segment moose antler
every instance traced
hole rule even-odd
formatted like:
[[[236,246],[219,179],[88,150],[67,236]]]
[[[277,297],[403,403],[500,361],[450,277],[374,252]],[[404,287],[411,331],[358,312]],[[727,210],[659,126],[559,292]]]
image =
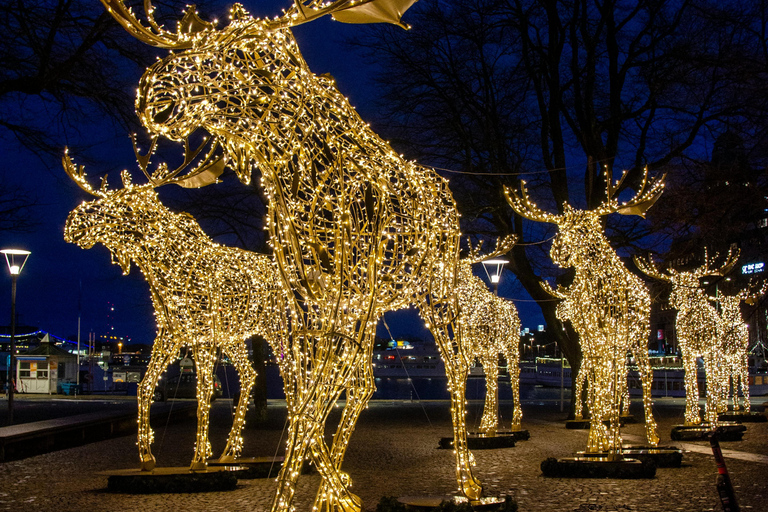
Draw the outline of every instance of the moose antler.
[[[619,203],[616,195],[622,187],[624,181],[628,175],[628,171],[623,171],[621,176],[614,185],[610,176],[606,175],[606,199],[597,210],[600,215],[604,215],[612,213],[618,213],[624,215],[637,215],[644,217],[646,212],[658,200],[662,193],[665,185],[666,173],[655,180],[649,182],[649,169],[646,167],[643,174],[641,186],[633,198],[626,202]]]
[[[98,197],[104,197],[107,189],[107,177],[105,174],[102,179],[100,188],[98,191],[93,189],[88,182],[84,170],[84,166],[75,164],[70,157],[68,152],[68,148],[65,148],[65,152],[62,158],[62,164],[67,175],[84,191],[91,195]]]
[[[671,281],[671,276],[661,272],[653,261],[649,255],[645,258],[635,255],[633,258],[634,263],[639,270],[650,277],[665,281]]]
[[[482,239],[475,248],[471,243],[468,239],[469,249],[469,255],[466,259],[472,264],[479,263],[485,260],[496,258],[505,254],[508,253],[515,244],[518,238],[517,235],[507,235],[497,239],[496,246],[493,251],[488,254],[481,255],[480,253],[483,243]]]
[[[740,291],[738,295],[740,299],[750,305],[754,305],[761,296],[768,292],[768,281],[763,281],[760,286],[755,285],[751,281],[746,288]]]
[[[693,270],[692,273],[698,277],[718,275],[722,276],[730,272],[740,256],[740,251],[738,248],[735,252],[729,248],[728,254],[723,262],[719,267],[715,268],[710,266],[718,259],[719,255],[717,252],[711,259],[708,256],[708,251],[705,247],[704,258],[704,263],[699,267]]]
[[[154,7],[150,0],[144,0],[144,7],[149,27],[142,24],[136,17],[131,8],[125,5],[125,0],[101,0],[103,4],[116,21],[135,37],[141,41],[156,47],[175,50],[191,48],[196,40],[200,39],[203,33],[212,32],[215,27],[215,23],[205,22],[198,17],[194,6],[190,6],[182,19],[178,24],[176,33],[168,32],[154,20]]]
[[[294,0],[294,6],[287,11],[283,16],[275,18],[267,24],[270,29],[290,27],[309,22],[329,14],[337,21],[355,24],[382,23],[392,23],[408,30],[409,27],[401,22],[402,15],[418,0],[338,0],[327,2],[320,0]]]
[[[540,283],[540,285],[545,292],[554,297],[560,299],[565,299],[569,296],[564,290],[566,289],[561,285],[557,285],[556,289],[552,288],[548,281],[542,280]]]
[[[520,215],[531,220],[557,224],[559,216],[548,213],[538,208],[530,199],[525,185],[525,181],[520,180],[520,192],[519,194],[510,187],[504,186],[504,193],[507,201],[513,209]]]
[[[193,150],[190,147],[189,137],[185,137],[183,141],[184,147],[184,160],[181,165],[172,170],[164,163],[159,164],[155,172],[149,173],[147,169],[150,163],[150,159],[156,148],[159,136],[153,134],[148,151],[142,155],[137,145],[135,133],[132,137],[135,154],[140,168],[153,187],[173,183],[186,188],[196,188],[215,183],[224,170],[225,163],[222,155],[213,156],[218,146],[218,142],[214,141],[209,150],[197,166],[181,177],[178,177],[179,173],[189,166],[200,153],[208,142],[208,138],[204,138],[198,147]]]

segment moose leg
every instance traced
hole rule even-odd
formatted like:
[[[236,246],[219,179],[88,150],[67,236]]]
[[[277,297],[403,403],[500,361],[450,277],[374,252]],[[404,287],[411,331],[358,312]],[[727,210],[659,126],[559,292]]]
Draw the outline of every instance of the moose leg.
[[[228,462],[233,461],[240,456],[243,447],[242,430],[245,423],[245,417],[250,396],[255,380],[256,374],[248,359],[247,352],[244,344],[240,343],[234,343],[221,350],[232,360],[240,379],[240,393],[238,402],[236,405],[235,415],[226,446],[219,460],[221,462]]]
[[[420,305],[420,313],[426,321],[436,341],[445,365],[451,399],[451,412],[453,425],[454,443],[454,451],[456,458],[456,476],[460,492],[470,500],[478,500],[482,494],[482,485],[474,476],[472,470],[474,459],[467,445],[466,414],[466,380],[469,374],[469,362],[462,344],[461,335],[453,321],[458,317],[455,313],[458,307],[449,303],[432,303],[424,297]]]
[[[513,395],[513,416],[511,430],[516,431],[521,430],[522,413],[520,399],[520,376],[519,355],[516,347],[510,347],[505,354],[510,382]]]
[[[636,355],[640,380],[643,392],[643,403],[644,415],[646,438],[649,445],[654,446],[658,446],[659,440],[656,428],[656,423],[653,416],[652,407],[652,391],[653,371],[647,356],[642,354],[638,351]]]
[[[197,367],[197,388],[196,392],[198,404],[197,411],[197,430],[194,456],[190,466],[190,470],[204,470],[207,466],[207,459],[212,455],[212,451],[209,440],[209,416],[214,384],[213,370],[215,357],[214,351],[206,347],[195,350],[194,355]]]
[[[293,510],[292,504],[298,480],[312,439],[316,434],[312,431],[317,428],[314,423],[297,416],[290,419],[284,463],[278,475],[276,492],[272,507],[272,512],[287,512]]]
[[[706,395],[704,417],[705,421],[715,425],[717,420],[718,405],[721,397],[722,383],[721,369],[714,362],[712,356],[705,357],[706,391]]]
[[[584,371],[583,381],[587,386],[587,407],[590,418],[590,426],[587,447],[587,451],[591,453],[600,452],[606,449],[607,445],[607,430],[603,422],[606,415],[604,404],[603,394],[611,391],[603,387],[607,384],[602,379],[602,371],[601,364],[589,364],[588,369],[589,375]],[[584,369],[584,363],[582,363],[582,372]]]
[[[142,471],[151,471],[156,465],[155,459],[151,452],[151,445],[153,441],[154,435],[150,425],[149,416],[150,407],[157,384],[161,374],[166,370],[171,360],[178,352],[181,344],[173,344],[171,337],[162,329],[154,341],[154,346],[150,360],[148,364],[146,373],[139,386],[137,395],[138,405],[138,439],[137,443]]]
[[[488,353],[481,355],[480,360],[485,374],[486,386],[486,393],[483,413],[480,426],[480,432],[488,436],[495,436],[498,429],[498,378],[499,374],[498,367],[498,354],[494,353],[492,355]]]
[[[748,373],[749,369],[748,357],[746,353],[739,357],[737,364],[738,364],[737,372],[739,379],[742,395],[743,405],[745,413],[750,413],[751,409],[749,390],[749,377]],[[734,391],[738,397],[738,393],[734,385]]]
[[[587,362],[585,357],[582,361],[581,366],[576,374],[576,378],[575,382],[574,391],[575,411],[574,416],[575,420],[581,420],[583,417],[584,406],[583,397],[583,387],[585,382],[585,378],[587,370]],[[560,370],[564,372],[564,369]]]
[[[699,404],[699,394],[697,374],[696,361],[694,356],[690,354],[683,354],[684,373],[686,394],[685,425],[697,425],[701,423]],[[708,387],[711,383],[707,382]]]
[[[375,382],[372,371],[372,367],[367,358],[361,364],[356,376],[352,378],[350,385],[346,390],[346,403],[334,437],[330,455],[331,460],[339,473],[341,466],[351,434],[361,413],[366,407],[375,390]],[[324,478],[321,484],[312,510],[324,511],[342,510],[344,508],[336,505],[327,482]],[[349,487],[348,477],[344,473],[340,473],[345,485]]]

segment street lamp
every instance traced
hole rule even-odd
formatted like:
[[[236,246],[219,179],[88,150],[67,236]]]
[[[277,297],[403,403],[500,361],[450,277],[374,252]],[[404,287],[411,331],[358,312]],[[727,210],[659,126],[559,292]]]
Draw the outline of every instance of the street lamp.
[[[500,281],[501,275],[505,264],[509,263],[509,261],[504,259],[488,259],[490,260],[481,261],[494,287],[494,293],[498,296],[498,285]],[[494,272],[489,272],[489,268],[493,271]]]
[[[23,268],[30,254],[29,251],[13,249],[0,250],[5,256],[9,271],[11,275],[12,283],[11,324],[10,351],[9,361],[7,375],[8,397],[8,425],[13,424],[13,405],[16,366],[15,361],[15,356],[16,346],[15,342],[16,304],[16,285],[17,279]]]

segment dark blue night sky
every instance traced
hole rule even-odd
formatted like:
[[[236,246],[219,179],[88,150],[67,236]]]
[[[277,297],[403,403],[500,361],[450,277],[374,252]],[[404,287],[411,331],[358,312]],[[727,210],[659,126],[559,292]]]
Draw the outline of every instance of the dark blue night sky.
[[[79,311],[81,318],[81,338],[87,340],[89,331],[124,336],[137,343],[148,343],[154,338],[155,326],[147,287],[140,273],[134,268],[129,276],[123,276],[119,267],[111,264],[108,251],[100,245],[86,251],[64,242],[62,234],[67,213],[88,197],[69,181],[57,161],[43,159],[21,150],[11,141],[0,138],[4,163],[2,171],[6,183],[19,183],[36,191],[43,215],[42,224],[35,233],[15,235],[3,233],[0,246],[26,249],[33,252],[18,282],[17,310],[19,323],[36,327],[67,338],[76,336]],[[377,91],[369,77],[374,69],[343,42],[360,31],[359,27],[323,19],[294,29],[304,55],[314,73],[329,73],[335,77],[340,88],[365,119],[375,120]],[[100,156],[104,170],[110,170],[111,185],[118,186],[117,171],[124,168],[135,169],[135,160],[128,135],[94,118],[92,125],[78,127],[80,132],[61,130],[61,148],[74,141],[88,141],[94,155]],[[387,315],[388,324],[395,336],[428,336],[423,324],[412,311]],[[10,314],[10,277],[4,267],[0,279],[0,325],[7,324]],[[256,16],[274,15],[290,5],[290,1],[260,0],[245,6]],[[534,328],[542,322],[539,307],[529,302],[518,302],[523,326]],[[529,299],[511,274],[506,273],[500,289],[500,295],[522,300]],[[228,2],[223,2],[215,13],[200,12],[202,17],[224,19]],[[380,325],[379,335],[386,336],[386,330]],[[141,75],[135,74],[136,84]]]

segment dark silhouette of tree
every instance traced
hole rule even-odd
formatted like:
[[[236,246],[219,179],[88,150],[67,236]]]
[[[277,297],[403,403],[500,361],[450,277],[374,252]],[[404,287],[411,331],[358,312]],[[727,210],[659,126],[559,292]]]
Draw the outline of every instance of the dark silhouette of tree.
[[[541,278],[554,277],[567,284],[570,274],[548,264],[546,241],[553,235],[552,227],[534,224],[513,214],[502,195],[502,185],[517,187],[519,179],[526,179],[532,199],[542,208],[560,213],[565,203],[581,208],[594,208],[605,199],[605,180],[625,168],[629,173],[624,189],[634,188],[647,165],[654,175],[664,171],[675,173],[684,157],[703,157],[707,145],[728,129],[747,135],[753,145],[765,138],[766,97],[760,91],[768,61],[765,36],[766,2],[723,4],[712,1],[642,1],[422,0],[408,14],[407,21],[415,28],[405,33],[389,27],[374,27],[354,43],[382,66],[376,82],[385,92],[381,110],[382,125],[395,146],[421,162],[445,168],[463,216],[463,231],[481,237],[517,233],[522,243],[512,250],[509,268],[538,303],[548,325],[574,369],[581,365],[576,333],[555,318],[555,303],[540,287]],[[652,227],[641,219],[614,215],[607,219],[607,233],[620,254],[627,255],[643,245]]]

